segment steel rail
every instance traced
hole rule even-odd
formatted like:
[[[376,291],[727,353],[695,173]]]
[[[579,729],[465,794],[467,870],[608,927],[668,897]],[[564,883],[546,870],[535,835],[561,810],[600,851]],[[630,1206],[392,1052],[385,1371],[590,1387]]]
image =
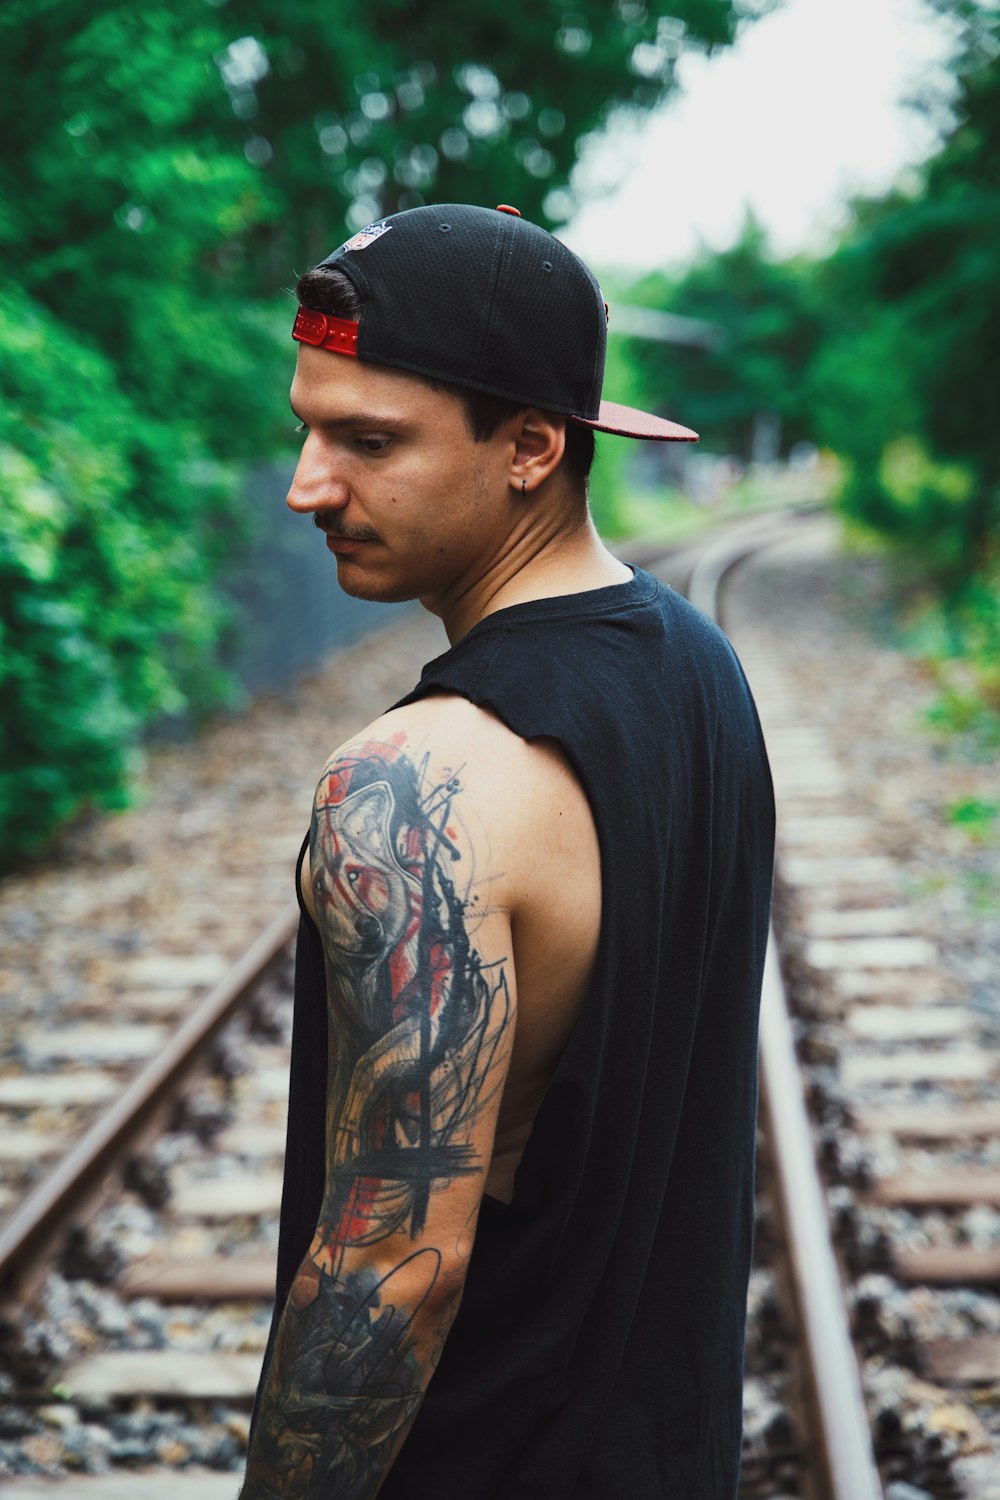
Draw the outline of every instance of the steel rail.
[[[829,1228],[829,1221],[817,1168],[773,930],[769,937],[760,1015],[760,1058],[762,1102],[794,1282],[793,1290],[809,1354],[807,1365],[808,1397],[813,1411],[828,1496],[823,1500],[883,1500],[856,1355],[851,1341],[849,1321]]]
[[[786,1236],[793,1284],[791,1290],[806,1348],[807,1395],[819,1448],[820,1471],[810,1476],[820,1485],[824,1500],[884,1500],[852,1337],[814,1151],[773,926],[769,930],[760,1015],[760,1071],[762,1107]],[[688,598],[713,619],[719,620],[719,590],[724,575],[746,557],[787,536],[787,515],[780,524],[763,517],[709,545],[698,560],[689,579]]]
[[[150,1117],[171,1098],[218,1032],[275,965],[294,934],[298,917],[297,905],[290,903],[176,1030],[159,1053],[148,1061],[128,1084],[119,1098],[84,1131],[83,1135],[0,1227],[0,1295],[9,1295],[37,1250],[60,1228],[140,1134]]]
[[[811,1402],[826,1480],[824,1500],[882,1500],[856,1360],[850,1342],[847,1317],[816,1166],[773,932],[769,938],[761,1011],[761,1091],[784,1220],[789,1234],[794,1297],[807,1345]],[[116,1102],[87,1128],[78,1142],[0,1227],[0,1297],[10,1297],[28,1265],[96,1188],[193,1069],[214,1037],[271,969],[294,934],[298,913],[293,902],[265,931],[171,1037],[161,1052],[139,1071]],[[787,533],[790,516],[809,516],[809,508],[758,516],[710,540],[699,553],[689,576],[688,598],[716,620],[721,579],[736,563]],[[663,547],[662,556],[696,549]]]

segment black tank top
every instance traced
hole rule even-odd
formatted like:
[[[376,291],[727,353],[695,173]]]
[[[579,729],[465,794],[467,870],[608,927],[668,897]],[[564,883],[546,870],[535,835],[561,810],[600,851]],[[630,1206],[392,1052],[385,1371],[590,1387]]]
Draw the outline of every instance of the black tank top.
[[[443,688],[490,707],[520,737],[558,740],[589,799],[601,849],[602,920],[594,974],[577,1022],[538,1112],[516,1176],[511,1204],[484,1197],[461,1307],[414,1425],[380,1492],[380,1500],[726,1500],[736,1495],[741,1439],[744,1318],[752,1242],[757,1020],[770,896],[774,824],[770,777],[754,705],[739,664],[722,633],[670,589],[639,569],[626,584],[508,607],[484,619],[453,648],[427,666],[406,703]],[[298,936],[288,1138],[278,1264],[278,1311],[315,1230],[323,1189],[326,1017],[323,960],[317,930],[304,912]]]

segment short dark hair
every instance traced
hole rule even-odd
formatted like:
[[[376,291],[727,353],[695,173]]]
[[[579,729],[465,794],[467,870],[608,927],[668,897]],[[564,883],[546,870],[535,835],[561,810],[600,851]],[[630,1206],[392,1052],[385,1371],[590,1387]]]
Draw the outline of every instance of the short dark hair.
[[[312,311],[357,321],[363,314],[363,301],[348,277],[336,267],[319,265],[306,272],[297,280],[296,293],[299,303]],[[487,441],[504,422],[527,408],[515,401],[428,376],[417,375],[430,389],[452,395],[461,402],[470,433],[477,442]],[[590,428],[568,420],[565,427],[565,449],[561,464],[585,489],[595,454],[595,434]]]

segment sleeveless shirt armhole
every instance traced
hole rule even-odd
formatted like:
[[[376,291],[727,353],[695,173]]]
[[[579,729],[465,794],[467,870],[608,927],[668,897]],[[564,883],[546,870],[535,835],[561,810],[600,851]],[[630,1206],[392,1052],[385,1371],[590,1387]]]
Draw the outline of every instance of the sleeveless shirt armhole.
[[[302,891],[302,873],[304,862],[310,846],[310,832],[307,831],[298,855],[295,871],[295,890],[296,898],[302,918],[315,929],[315,924],[305,903]]]

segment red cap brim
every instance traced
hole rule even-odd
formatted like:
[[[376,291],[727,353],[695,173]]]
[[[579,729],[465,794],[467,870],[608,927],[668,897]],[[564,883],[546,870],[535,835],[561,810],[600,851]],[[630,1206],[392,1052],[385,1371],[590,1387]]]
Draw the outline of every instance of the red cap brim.
[[[589,420],[574,416],[568,419],[596,430],[636,439],[684,441],[689,442],[698,441],[698,433],[679,424],[643,411],[613,402],[601,401],[599,419]]]

